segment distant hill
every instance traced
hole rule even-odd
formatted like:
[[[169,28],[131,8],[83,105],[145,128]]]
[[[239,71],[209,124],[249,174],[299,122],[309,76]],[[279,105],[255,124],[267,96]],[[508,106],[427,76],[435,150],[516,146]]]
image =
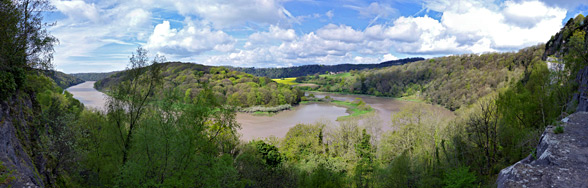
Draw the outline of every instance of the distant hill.
[[[163,83],[165,87],[172,87],[188,97],[195,97],[203,88],[205,83],[211,87],[216,96],[223,102],[235,106],[241,107],[264,106],[273,107],[281,105],[291,105],[298,104],[304,93],[297,89],[285,84],[280,84],[266,77],[259,77],[222,67],[207,66],[199,64],[175,62],[167,62],[159,65],[163,66],[161,74],[163,77]],[[108,93],[111,88],[125,81],[126,77],[126,71],[122,71],[104,79],[97,81],[95,85],[96,89],[103,91]]]
[[[316,74],[317,73],[322,74],[326,72],[346,72],[352,70],[360,70],[367,69],[380,68],[398,65],[402,65],[408,63],[417,61],[424,60],[424,58],[416,57],[414,58],[408,58],[397,60],[388,61],[376,64],[349,64],[327,65],[307,65],[291,67],[279,68],[256,68],[252,67],[248,68],[236,67],[229,67],[230,69],[243,72],[257,76],[267,77],[274,78],[281,78],[296,77]]]
[[[316,90],[330,92],[342,92],[392,97],[417,96],[427,101],[444,106],[448,109],[453,110],[472,104],[482,97],[500,88],[506,87],[510,81],[519,79],[530,63],[539,61],[544,50],[544,45],[537,45],[514,52],[456,55],[419,61],[408,64],[378,69],[370,69],[355,72],[346,77],[307,76],[296,79],[305,83],[318,84]]]
[[[46,70],[41,72],[43,73],[43,74],[50,78],[60,87],[64,89],[65,89],[74,85],[76,85],[84,82],[85,81],[81,79],[73,76],[71,75],[66,74],[62,72],[50,70]]]
[[[97,81],[102,79],[121,71],[112,71],[114,72],[98,73],[79,73],[69,74],[85,81]]]

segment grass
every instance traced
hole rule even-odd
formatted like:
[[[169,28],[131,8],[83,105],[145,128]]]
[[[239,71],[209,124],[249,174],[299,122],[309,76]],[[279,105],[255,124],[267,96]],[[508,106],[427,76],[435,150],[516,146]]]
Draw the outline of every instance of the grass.
[[[553,132],[556,134],[559,134],[564,132],[564,130],[563,126],[558,125],[558,127],[557,125]]]
[[[362,116],[366,114],[370,113],[374,111],[375,110],[368,105],[367,104],[361,105],[360,104],[355,102],[343,101],[334,100],[330,103],[340,106],[343,106],[349,109],[346,111],[350,114],[346,116],[341,116],[337,118],[337,121],[342,121],[350,118]]]
[[[296,78],[292,77],[290,78],[274,79],[272,79],[272,80],[282,84],[295,85],[300,84],[294,80],[296,80]]]
[[[425,101],[418,97],[414,95],[409,95],[411,96],[405,96],[398,98],[395,99],[405,101],[416,102],[425,102]]]
[[[251,113],[255,116],[272,116],[276,114],[275,112],[264,112],[259,111]]]

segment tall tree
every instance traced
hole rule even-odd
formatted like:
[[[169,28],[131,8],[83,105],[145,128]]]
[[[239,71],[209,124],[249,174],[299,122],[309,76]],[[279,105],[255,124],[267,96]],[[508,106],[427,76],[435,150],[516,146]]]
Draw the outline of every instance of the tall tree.
[[[46,29],[48,25],[42,22],[42,13],[52,9],[52,7],[47,0],[0,0],[0,31],[0,89],[1,93],[0,98],[5,98],[23,85],[25,80],[25,71],[31,68],[52,69],[52,62],[53,44],[57,42],[57,39],[49,34]]]
[[[147,54],[147,50],[139,47],[136,52],[131,56],[127,73],[120,84],[111,91],[111,97],[108,102],[108,114],[116,127],[119,131],[119,137],[122,150],[122,161],[123,165],[126,163],[129,151],[131,147],[131,141],[135,130],[154,94],[156,87],[160,86],[161,80],[160,72],[161,70],[159,63],[166,61],[164,57],[156,56],[150,63]]]

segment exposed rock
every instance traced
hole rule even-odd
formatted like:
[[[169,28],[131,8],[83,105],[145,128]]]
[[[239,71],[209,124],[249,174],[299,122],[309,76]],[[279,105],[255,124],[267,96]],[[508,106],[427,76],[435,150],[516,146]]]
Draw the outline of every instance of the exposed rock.
[[[573,102],[577,102],[576,112],[577,111],[588,111],[588,66],[579,71],[577,77],[576,76],[576,81],[579,85],[578,86],[578,92],[574,94],[573,98]]]
[[[20,141],[19,136],[28,140],[26,132],[22,132],[28,125],[27,119],[31,119],[26,114],[27,111],[32,111],[32,103],[30,99],[26,99],[19,97],[14,97],[9,100],[0,102],[0,160],[7,169],[14,170],[12,176],[16,178],[16,179],[10,182],[8,186],[17,187],[44,187],[43,181],[36,169],[32,159],[26,151],[25,144]],[[17,134],[21,128],[21,135]],[[5,185],[0,185],[0,187],[7,186]]]
[[[546,43],[545,47],[545,51],[542,57],[544,61],[550,56],[554,56],[559,58],[563,57],[563,55],[567,53],[567,48],[565,44],[569,38],[573,33],[573,31],[578,30],[582,30],[586,31],[588,36],[588,24],[582,24],[577,28],[574,21],[570,19],[562,29],[557,33]],[[583,22],[588,23],[588,17],[586,17]]]
[[[498,187],[588,187],[588,112],[578,112],[567,117],[567,122],[562,124],[565,132],[558,134],[553,133],[554,126],[547,127],[541,138],[539,145],[537,146],[535,155],[531,154],[526,158],[502,170],[499,175],[497,181]]]

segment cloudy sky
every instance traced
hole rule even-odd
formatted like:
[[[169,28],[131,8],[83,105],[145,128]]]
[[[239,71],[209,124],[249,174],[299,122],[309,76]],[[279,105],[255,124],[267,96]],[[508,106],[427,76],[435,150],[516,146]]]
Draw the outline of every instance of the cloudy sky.
[[[124,69],[132,52],[140,45],[149,50],[150,54],[161,54],[171,61],[193,62],[210,65],[226,65],[246,67],[281,67],[308,64],[370,63],[409,57],[433,57],[454,54],[510,51],[545,42],[562,27],[568,19],[580,13],[588,14],[588,0],[582,0],[407,0],[369,1],[352,0],[332,1],[308,0],[76,0],[70,1],[50,0],[57,10],[46,15],[46,21],[57,23],[48,30],[61,41],[55,48],[54,59],[56,69],[67,73],[90,72],[104,72]]]

